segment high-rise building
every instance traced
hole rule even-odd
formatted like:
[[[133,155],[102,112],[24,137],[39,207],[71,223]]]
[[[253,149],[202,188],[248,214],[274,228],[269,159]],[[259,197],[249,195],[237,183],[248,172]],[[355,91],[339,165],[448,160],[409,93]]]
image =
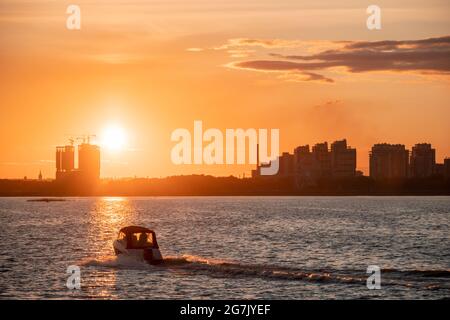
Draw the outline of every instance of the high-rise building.
[[[80,187],[90,185],[94,185],[100,179],[100,151],[99,147],[88,142],[83,141],[83,143],[78,146],[78,168],[75,168],[75,148],[73,145],[59,146],[56,149],[56,180],[64,183],[70,186],[78,186]],[[70,143],[74,143],[72,139]]]
[[[335,178],[339,178],[354,177],[356,172],[356,149],[347,146],[346,138],[342,140],[336,141],[331,144],[331,160],[332,176]]]
[[[312,155],[309,145],[300,146],[294,149],[294,154],[295,172],[300,181],[307,181],[313,178],[314,170],[313,166],[314,164]]]
[[[309,181],[314,182],[320,179],[339,178],[354,177],[356,172],[356,149],[348,147],[345,139],[340,141],[335,141],[331,146],[331,152],[328,148],[328,144],[327,142],[315,144],[312,148],[312,153],[308,145],[297,147],[294,152],[294,159],[297,178],[301,181]]]
[[[435,159],[435,149],[431,148],[431,144],[425,143],[420,143],[412,147],[410,159],[410,171],[411,177],[422,178],[431,177],[435,172],[435,168],[436,164]]]
[[[374,144],[370,153],[370,175],[374,180],[395,179],[405,179],[408,175],[408,159],[409,151],[405,149],[405,146],[400,144],[392,145],[394,144],[381,143],[383,144]]]
[[[75,154],[74,150],[74,146],[70,145],[64,146],[56,146],[56,179],[60,179],[65,177],[69,174],[74,171],[74,158]]]
[[[314,164],[313,167],[314,176],[318,178],[323,178],[330,177],[332,173],[331,154],[328,149],[328,142],[318,143],[312,147],[312,156]]]
[[[444,164],[442,163],[436,163],[434,167],[434,171],[433,175],[437,177],[444,177]]]
[[[444,159],[443,168],[443,175],[446,180],[450,180],[450,158],[446,158]]]
[[[287,152],[283,152],[281,156],[279,158],[279,167],[278,176],[287,177],[291,177],[293,176],[295,172],[295,168],[294,155]]]
[[[88,179],[94,181],[100,179],[100,150],[98,146],[87,143],[83,143],[78,146],[78,160],[79,158],[78,166],[78,170],[83,178]]]

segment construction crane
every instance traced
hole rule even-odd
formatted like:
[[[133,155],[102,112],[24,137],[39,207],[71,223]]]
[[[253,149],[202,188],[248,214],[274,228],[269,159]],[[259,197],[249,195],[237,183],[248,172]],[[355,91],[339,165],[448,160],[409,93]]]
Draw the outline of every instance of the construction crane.
[[[76,140],[76,136],[75,138],[76,135],[72,134],[65,134],[64,136],[68,137],[68,140],[71,146],[73,146]]]
[[[69,135],[69,137],[68,139],[71,146],[73,146],[75,143],[76,142],[80,141],[81,143],[86,144],[84,143],[90,144],[90,142],[91,138],[95,138],[97,136],[93,134],[84,134],[82,135]]]
[[[90,139],[96,137],[96,135],[92,134],[85,134],[76,138],[77,140],[81,140],[83,144],[88,143],[86,144],[90,144]]]

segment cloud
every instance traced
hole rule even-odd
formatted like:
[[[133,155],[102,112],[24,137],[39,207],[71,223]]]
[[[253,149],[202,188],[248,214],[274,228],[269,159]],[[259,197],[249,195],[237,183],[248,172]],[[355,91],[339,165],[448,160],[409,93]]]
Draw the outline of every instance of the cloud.
[[[227,66],[232,68],[266,72],[279,72],[283,75],[279,78],[289,81],[316,81],[329,83],[333,83],[334,80],[320,74],[308,71],[315,68],[311,67],[306,69],[302,64],[294,62],[288,61],[279,61],[257,60],[251,61],[245,61],[228,64]]]
[[[249,57],[254,51],[255,50],[243,49],[231,49],[226,51],[230,54],[230,57],[235,58],[240,58]]]
[[[298,55],[289,55],[274,53],[269,53],[270,59],[264,60],[260,59],[235,62],[228,65],[234,68],[258,71],[265,71],[295,74],[300,73],[306,81],[321,81],[332,82],[333,80],[318,73],[318,71],[329,71],[333,68],[344,68],[351,73],[371,72],[376,71],[407,72],[426,74],[450,75],[450,36],[417,40],[387,41],[377,41],[373,42],[361,41],[349,41],[333,42],[341,46],[335,49],[323,50],[314,54]],[[278,41],[267,41],[267,44],[282,43]]]
[[[203,48],[191,47],[192,48],[187,48],[186,51],[193,52],[200,52],[204,50]]]
[[[291,82],[316,81],[319,82],[329,83],[333,83],[335,81],[332,79],[316,73],[310,72],[290,72],[288,73],[283,73],[278,77],[281,79]]]
[[[277,48],[296,47],[304,45],[303,41],[296,40],[274,39],[262,39],[240,38],[234,38],[228,40],[226,44],[213,48],[219,50],[221,50],[238,47],[254,47],[273,48]]]

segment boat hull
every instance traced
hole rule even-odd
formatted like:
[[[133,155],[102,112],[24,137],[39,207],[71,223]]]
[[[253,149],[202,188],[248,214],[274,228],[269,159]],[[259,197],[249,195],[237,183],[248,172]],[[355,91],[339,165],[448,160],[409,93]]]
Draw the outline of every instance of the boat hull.
[[[133,257],[140,260],[143,260],[150,264],[154,265],[159,264],[163,262],[163,258],[159,249],[157,248],[134,249],[128,249],[119,241],[114,241],[113,245],[114,251],[116,255],[123,255]]]

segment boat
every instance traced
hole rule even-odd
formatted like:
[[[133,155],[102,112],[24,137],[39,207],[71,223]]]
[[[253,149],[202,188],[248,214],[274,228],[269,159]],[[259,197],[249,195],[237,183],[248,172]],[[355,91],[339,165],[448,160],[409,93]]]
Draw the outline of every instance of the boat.
[[[159,264],[163,262],[163,258],[160,252],[158,244],[156,239],[156,235],[154,231],[144,227],[138,226],[128,226],[123,228],[119,231],[117,239],[113,243],[114,250],[116,255],[124,255],[133,257],[144,260],[150,264]]]

